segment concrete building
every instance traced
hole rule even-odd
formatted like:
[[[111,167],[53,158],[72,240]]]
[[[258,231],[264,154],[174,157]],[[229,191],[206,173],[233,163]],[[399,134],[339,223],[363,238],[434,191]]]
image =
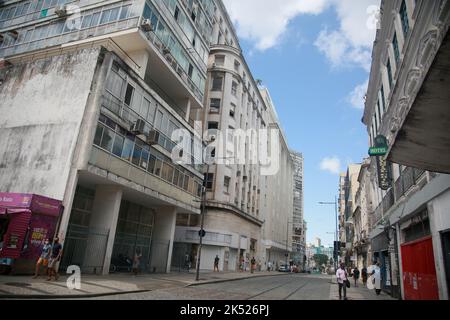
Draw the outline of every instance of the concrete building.
[[[362,164],[358,177],[359,188],[358,188],[355,199],[356,203],[355,210],[353,213],[354,231],[353,244],[354,252],[356,256],[356,260],[355,264],[360,270],[364,267],[371,265],[371,256],[369,236],[371,229],[369,216],[373,209],[372,202],[368,197],[372,192],[373,185],[371,185],[369,167],[370,169],[370,159],[365,159]]]
[[[117,270],[130,268],[125,258],[132,258],[137,250],[142,254],[141,268],[153,272],[166,272],[170,269],[177,215],[198,219],[203,175],[198,165],[201,161],[191,148],[182,151],[193,162],[186,164],[173,163],[171,153],[175,145],[171,134],[178,129],[186,129],[193,146],[202,142],[192,120],[203,110],[209,47],[213,34],[214,3],[209,1],[174,1],[164,0],[112,1],[82,0],[73,5],[67,1],[2,1],[0,9],[0,52],[1,62],[0,113],[0,190],[7,192],[34,193],[62,200],[65,207],[58,232],[65,245],[61,268],[73,264],[80,265],[83,272],[109,273],[110,267]]]
[[[353,246],[353,241],[355,229],[354,227],[355,225],[353,218],[353,214],[357,208],[356,201],[356,196],[359,186],[358,177],[361,166],[360,164],[350,164],[348,167],[344,182],[344,215],[342,218],[343,221],[340,227],[344,229],[345,241],[340,240],[345,244],[345,248],[341,248],[341,257],[342,261],[346,263],[346,265],[351,265],[355,263],[356,259]]]
[[[280,151],[275,153],[280,162],[280,169],[275,175],[263,175],[260,161],[255,161],[254,139],[260,130],[282,130],[268,90],[260,86],[253,76],[243,56],[236,33],[226,10],[221,1],[217,1],[217,5],[213,19],[214,24],[208,63],[208,75],[205,99],[206,108],[199,116],[208,132],[204,139],[208,142],[207,155],[212,161],[207,168],[205,229],[206,235],[203,241],[201,264],[200,269],[212,270],[215,256],[220,256],[219,269],[226,271],[235,271],[255,257],[259,266],[265,269],[269,260],[276,264],[285,259],[286,250],[290,252],[292,247],[291,243],[286,244],[287,237],[291,237],[291,231],[286,229],[292,225],[292,194],[286,191],[292,188],[292,162],[285,137],[282,133],[275,142]],[[199,220],[192,221],[186,216],[177,223],[173,266],[181,265],[186,252],[195,252],[199,239],[198,234]]]
[[[450,205],[450,176],[445,174],[450,172],[449,132],[450,116],[448,111],[449,91],[449,49],[450,1],[424,1],[382,1],[381,27],[377,34],[373,51],[373,59],[363,121],[366,125],[371,147],[375,144],[377,135],[387,137],[388,151],[386,157],[372,157],[364,175],[370,175],[369,179],[365,178],[365,186],[369,180],[373,186],[366,188],[366,200],[369,204],[371,232],[369,236],[371,243],[372,258],[377,259],[382,265],[383,288],[394,296],[409,300],[414,299],[449,299],[450,259],[449,253],[450,233],[450,219],[448,212]],[[380,175],[376,170],[388,160]]]
[[[338,209],[338,236],[339,242],[344,243],[345,243],[346,239],[345,238],[345,185],[346,187],[345,182],[346,173],[341,173],[339,177],[339,188]]]
[[[305,260],[306,234],[304,216],[303,185],[303,155],[300,153],[291,150],[291,156],[293,160],[294,166],[294,199],[293,230],[292,244],[293,250],[292,255],[292,259],[298,266],[303,266]]]

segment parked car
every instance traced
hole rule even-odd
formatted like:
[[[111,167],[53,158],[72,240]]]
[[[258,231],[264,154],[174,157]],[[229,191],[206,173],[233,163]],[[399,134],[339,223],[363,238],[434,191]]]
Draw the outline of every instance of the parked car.
[[[282,264],[284,265],[281,265],[278,267],[278,271],[281,272],[290,272],[290,266],[286,264]]]

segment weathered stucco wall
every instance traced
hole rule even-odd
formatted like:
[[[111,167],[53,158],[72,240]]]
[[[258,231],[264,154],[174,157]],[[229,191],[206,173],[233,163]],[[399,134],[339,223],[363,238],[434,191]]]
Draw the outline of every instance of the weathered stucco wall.
[[[58,199],[63,199],[71,162],[92,81],[99,55],[99,48],[95,49],[86,49],[10,67],[0,71],[0,75],[4,80],[0,88],[0,191],[36,193]]]

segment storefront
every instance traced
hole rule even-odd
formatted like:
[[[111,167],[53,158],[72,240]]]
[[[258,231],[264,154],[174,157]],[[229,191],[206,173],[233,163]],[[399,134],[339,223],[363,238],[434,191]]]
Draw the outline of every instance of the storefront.
[[[61,201],[41,196],[29,194],[0,193],[0,240],[1,244],[0,259],[0,272],[7,273],[11,271],[16,274],[26,274],[33,273],[36,261],[40,255],[43,243],[46,238],[51,239],[55,236],[55,232],[58,220],[62,210],[62,205]]]
[[[402,257],[404,295],[405,300],[439,300],[439,292],[436,272],[434,252],[429,220],[427,210],[424,210],[407,221],[401,223],[402,237],[401,251]]]

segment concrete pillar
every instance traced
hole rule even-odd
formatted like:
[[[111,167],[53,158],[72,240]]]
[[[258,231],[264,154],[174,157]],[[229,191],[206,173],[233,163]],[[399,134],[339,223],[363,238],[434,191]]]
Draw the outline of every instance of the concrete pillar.
[[[90,225],[89,227],[91,232],[88,239],[88,243],[85,255],[84,266],[88,268],[95,266],[103,265],[102,274],[105,275],[109,273],[111,258],[115,239],[116,229],[122,197],[122,191],[120,187],[107,185],[97,185],[91,218]],[[106,250],[104,245],[105,238],[104,234],[105,230],[109,232],[106,239]]]
[[[189,99],[187,99],[186,106],[186,114],[185,119],[188,123],[189,121],[191,109],[191,100]]]
[[[155,223],[153,230],[150,267],[152,271],[158,272],[169,273],[170,271],[176,223],[176,218],[177,212],[175,207],[162,207],[156,210]]]

